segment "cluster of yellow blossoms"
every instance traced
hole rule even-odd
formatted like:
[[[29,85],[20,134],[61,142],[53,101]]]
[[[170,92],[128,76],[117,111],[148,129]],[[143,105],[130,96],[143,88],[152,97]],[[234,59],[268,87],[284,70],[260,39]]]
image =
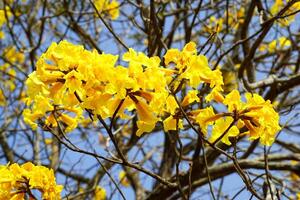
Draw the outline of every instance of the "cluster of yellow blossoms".
[[[87,51],[81,46],[72,44],[64,40],[60,44],[53,43],[37,62],[36,71],[30,74],[26,82],[28,97],[27,104],[30,108],[24,110],[23,114],[26,123],[30,124],[32,128],[37,128],[37,121],[42,120],[47,127],[57,127],[60,123],[66,131],[70,131],[77,127],[78,123],[84,118],[83,111],[87,110],[95,117],[100,116],[104,119],[118,117],[122,119],[129,119],[131,113],[136,113],[138,117],[136,135],[140,136],[146,132],[151,132],[158,122],[162,122],[165,131],[183,129],[183,121],[179,105],[186,111],[191,121],[198,124],[201,128],[203,133],[207,134],[207,125],[213,125],[211,140],[217,139],[231,122],[238,123],[237,127],[233,124],[222,141],[229,144],[228,136],[237,136],[241,127],[246,127],[251,139],[260,138],[262,143],[269,145],[274,141],[275,134],[279,129],[278,122],[279,118],[269,101],[265,101],[258,95],[245,94],[248,102],[244,103],[240,100],[239,93],[235,90],[224,98],[222,94],[223,79],[220,70],[211,70],[205,56],[197,54],[196,44],[192,42],[188,43],[181,51],[177,49],[169,49],[164,56],[164,63],[166,67],[161,67],[161,61],[159,57],[148,57],[142,53],[138,53],[131,49],[123,55],[123,61],[129,63],[127,67],[119,65],[115,66],[119,56],[107,54],[100,54],[95,51]],[[227,105],[230,114],[214,113],[213,107],[189,111],[193,104],[199,102],[200,88],[209,85],[212,91],[204,97],[207,102],[213,101]],[[179,99],[179,94],[184,96]]]
[[[42,194],[42,198],[46,200],[56,200],[60,199],[60,194],[63,188],[64,187],[60,185],[56,185],[56,182],[53,170],[47,168],[42,166],[36,166],[31,163],[26,163],[20,166],[18,164],[14,164],[7,166],[0,166],[0,200],[5,200],[9,199],[14,200],[22,200],[26,198],[26,196],[31,198],[32,200],[33,194],[31,190],[39,190]]]
[[[259,48],[259,51],[264,52],[264,51],[268,51],[269,53],[273,53],[277,52],[281,50],[284,50],[291,46],[291,41],[287,38],[283,36],[277,39],[272,41],[268,44],[261,44]]]
[[[222,102],[225,106],[226,105],[229,112],[225,113],[221,113],[215,114],[211,106],[202,110],[198,110],[199,113],[196,117],[196,121],[201,125],[202,132],[207,133],[207,129],[208,125],[213,125],[211,133],[210,141],[213,142],[220,138],[223,143],[230,145],[229,137],[234,137],[238,136],[243,128],[247,130],[242,133],[244,135],[250,135],[249,139],[254,140],[260,138],[260,142],[265,145],[270,145],[274,142],[276,134],[280,129],[280,126],[278,125],[279,117],[278,113],[274,110],[273,106],[269,100],[265,101],[262,97],[256,94],[245,93],[246,102],[242,102],[240,94],[237,90],[234,90],[226,96]]]
[[[0,106],[5,106],[6,104],[6,98],[4,94],[4,91],[8,91],[12,92],[16,88],[15,84],[16,78],[16,72],[12,66],[12,65],[16,65],[20,64],[24,62],[25,58],[24,54],[17,51],[15,47],[9,46],[8,46],[1,52],[5,62],[3,65],[0,65],[0,72],[2,75],[0,79]]]
[[[238,9],[231,9],[234,11],[228,13],[228,22],[227,21],[227,12],[224,13],[223,17],[217,18],[215,16],[211,16],[209,19],[209,22],[207,26],[204,26],[204,31],[210,33],[217,32],[221,32],[225,30],[224,28],[224,24],[228,23],[229,28],[230,27],[234,29],[235,31],[238,27],[238,26],[244,22],[245,9],[242,7]]]
[[[2,30],[4,26],[2,26],[6,23],[7,19],[11,17],[12,15],[8,7],[3,8],[5,9],[0,9],[0,39],[4,39],[5,38],[5,34],[3,30]]]
[[[300,10],[300,2],[296,2],[283,14],[287,17],[280,19],[278,19],[278,22],[280,26],[287,26],[296,19],[295,18],[295,17],[298,10]],[[274,16],[276,16],[280,10],[282,10],[287,4],[290,0],[275,0],[275,1],[270,10],[271,14]]]
[[[113,20],[117,19],[119,16],[119,3],[115,0],[109,1],[111,0],[94,0],[94,2],[95,6],[100,14],[103,13],[107,15]]]

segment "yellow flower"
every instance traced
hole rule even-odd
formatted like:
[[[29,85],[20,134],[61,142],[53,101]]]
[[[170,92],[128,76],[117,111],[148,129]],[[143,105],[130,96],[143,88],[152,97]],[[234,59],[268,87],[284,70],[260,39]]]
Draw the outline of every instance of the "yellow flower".
[[[27,93],[30,98],[34,99],[36,95],[41,94],[47,95],[48,91],[45,84],[37,77],[36,72],[32,72],[28,77],[29,77],[26,81],[25,83],[27,87]]]
[[[151,107],[152,111],[159,114],[159,115],[163,115],[165,114],[166,100],[170,95],[167,91],[163,91],[165,92],[158,92],[152,93],[152,99],[149,105]],[[174,99],[169,99],[168,107],[170,108],[173,105],[173,108],[177,106],[172,103]]]
[[[217,102],[222,103],[224,100],[224,98],[222,94],[221,95],[221,91],[222,91],[224,90],[220,87],[216,87],[210,92],[212,93],[210,93],[205,97],[206,101],[211,102],[209,101],[215,100]]]
[[[35,104],[33,106],[33,110],[35,110],[35,113],[45,114],[46,112],[54,110],[54,108],[51,104],[50,101],[52,101],[48,98],[42,95],[37,95],[34,100],[35,102]]]
[[[118,18],[119,16],[119,3],[117,1],[113,0],[111,2],[107,7],[108,12],[111,17],[112,20],[114,20]]]
[[[178,107],[178,105],[174,97],[175,96],[169,95],[166,100],[166,111],[171,114],[174,115],[176,110]]]
[[[124,171],[120,171],[119,174],[119,180],[121,184],[125,187],[129,187],[130,185],[130,183],[126,175],[126,172]]]
[[[180,57],[180,51],[177,49],[169,49],[164,56],[164,62],[166,65],[170,65],[168,64],[172,62],[174,63],[177,63]]]
[[[228,25],[231,27],[235,30],[239,27],[238,26],[244,22],[245,9],[242,7],[237,10],[233,10],[228,13]],[[227,13],[226,10],[223,16],[224,16],[225,19],[227,17]]]
[[[275,0],[275,1],[272,7],[271,6],[271,10],[270,10],[273,15],[274,15],[278,13],[280,9],[284,4],[283,0]]]
[[[2,89],[0,89],[0,106],[5,106],[6,104],[6,99],[3,93]]]
[[[6,10],[6,14],[8,15],[8,17],[12,16],[12,12],[11,14],[9,7],[5,7],[5,10],[3,9],[0,10],[0,26],[2,26],[6,21],[5,12]]]
[[[22,165],[21,166],[15,163],[9,166],[0,166],[0,171],[1,175],[0,180],[0,199],[22,199],[27,191],[23,188],[29,189],[33,189],[39,190],[42,194],[42,198],[46,200],[61,199],[60,194],[63,188],[61,185],[56,185],[55,177],[52,169],[50,170],[43,166],[36,166],[29,162]],[[14,193],[18,190],[25,191],[21,193]]]
[[[207,129],[208,125],[212,125],[213,124],[215,119],[213,118],[215,115],[215,114],[212,107],[210,105],[209,107],[199,110],[199,114],[196,117],[196,121],[199,125],[201,129],[204,134],[207,134]]]
[[[104,119],[111,116],[113,114],[114,110],[109,107],[107,107],[107,102],[111,99],[112,95],[104,93],[105,94],[100,94],[102,93],[98,92],[93,95],[86,98],[84,102],[81,104],[83,108],[90,109],[95,110],[93,111],[97,114],[100,114]]]
[[[74,70],[73,70],[64,76],[65,82],[64,87],[68,89],[71,92],[69,93],[74,93],[76,91],[80,88],[81,88],[82,82],[84,79],[82,75],[78,72]]]
[[[2,31],[0,31],[0,39],[4,39],[5,37],[5,33]]]
[[[255,139],[260,138],[260,142],[265,145],[270,145],[274,142],[276,134],[281,128],[279,125],[279,117],[278,113],[274,110],[273,106],[269,100],[265,101],[262,97],[257,94],[254,94],[246,93],[245,96],[247,100],[245,107],[250,111],[245,113],[245,116],[249,117],[252,119],[249,121],[245,121],[245,125],[249,130],[250,135],[250,139]]]
[[[4,50],[3,54],[6,60],[7,60],[11,63],[13,64],[18,63],[23,63],[25,59],[25,55],[22,53],[17,51],[15,47],[14,46],[10,46],[5,49]]]
[[[236,136],[238,128],[246,127],[251,139],[260,138],[261,143],[269,145],[274,141],[275,135],[280,128],[278,124],[279,116],[270,103],[258,95],[246,94],[247,102],[243,102],[238,91],[234,90],[224,98],[222,94],[224,84],[222,74],[219,69],[211,70],[207,58],[203,55],[198,55],[195,42],[190,42],[184,46],[183,50],[173,49],[168,50],[164,56],[166,68],[161,67],[159,56],[149,57],[144,54],[131,49],[123,55],[123,60],[127,62],[127,66],[116,65],[119,56],[107,54],[99,54],[96,50],[91,51],[85,50],[82,46],[73,44],[63,40],[60,44],[52,43],[48,49],[37,61],[37,70],[30,75],[26,82],[28,98],[26,102],[30,109],[24,109],[24,121],[33,128],[37,128],[37,120],[44,120],[47,127],[58,127],[57,121],[61,124],[65,131],[71,131],[77,127],[78,123],[85,124],[82,113],[84,108],[95,115],[99,115],[104,119],[111,118],[114,114],[121,119],[128,119],[131,112],[136,112],[138,118],[136,135],[140,137],[143,133],[153,131],[157,122],[164,118],[163,122],[165,131],[176,130],[176,126],[183,128],[182,119],[178,119],[177,112],[179,107],[173,95],[169,92],[168,88],[173,89],[179,87],[188,91],[187,95],[182,99],[181,106],[185,107],[194,102],[199,102],[198,93],[201,84],[209,84],[211,91],[205,98],[208,102],[213,100],[227,106],[230,113],[216,114],[211,106],[203,109],[189,111],[189,116],[198,123],[203,133],[207,134],[207,127],[216,123],[213,129],[213,138],[217,137],[228,122],[227,117],[223,122],[220,118],[228,115],[238,117],[237,127],[233,127],[223,139],[223,142],[229,144],[228,136]],[[286,38],[282,37],[278,39],[279,46],[290,46],[290,42]],[[99,1],[103,10],[110,2]]]
[[[281,37],[276,40],[273,40],[268,46],[268,51],[272,53],[273,52],[277,52],[275,51],[279,49],[281,50],[287,47],[290,47],[291,46],[291,42],[288,38],[284,37]]]
[[[149,106],[144,102],[141,100],[137,101],[139,102],[135,102],[135,104],[139,120],[137,122],[138,129],[136,133],[137,136],[141,136],[144,132],[151,132],[155,127],[156,123],[158,120],[158,119],[151,110]]]
[[[231,117],[224,117],[226,118],[221,118],[215,121],[215,123],[212,129],[212,134],[209,140],[211,142],[215,142],[225,131],[230,125],[233,121],[233,118]],[[228,131],[222,138],[221,141],[226,144],[231,146],[231,142],[229,141],[229,137],[234,137],[238,135],[239,133],[239,129],[236,127],[238,126],[233,125]]]
[[[196,90],[189,90],[187,94],[184,98],[181,103],[181,106],[184,107],[194,102],[200,102],[200,100],[198,96],[197,97],[198,91]]]
[[[236,111],[239,118],[237,126],[241,129],[244,125],[248,129],[247,134],[249,134],[251,140],[257,139],[259,138],[261,143],[265,145],[270,145],[274,142],[275,138],[277,132],[281,129],[279,125],[279,114],[275,111],[273,106],[269,100],[265,101],[260,95],[247,93],[245,94],[246,102],[241,101],[240,93],[236,90],[234,90],[226,96],[223,103],[228,106],[228,110],[231,112]]]
[[[183,49],[183,53],[194,54],[197,52],[196,45],[196,43],[192,42],[190,42],[186,44]]]
[[[97,186],[95,190],[95,195],[94,193],[95,197],[94,195],[94,200],[105,200],[106,198],[106,190],[105,189],[98,186]]]
[[[176,120],[178,119],[174,119],[172,115],[171,115],[163,121],[164,129],[165,133],[166,132],[170,130],[176,130],[177,128],[178,125],[178,129],[182,129],[183,127],[182,119]],[[177,126],[177,122],[178,120],[178,124]]]
[[[221,18],[217,19],[215,16],[211,16],[209,19],[209,25],[208,25],[204,27],[204,31],[208,32],[209,33],[217,32],[217,33],[221,31],[222,31],[223,25],[223,20],[224,22],[223,18]]]
[[[61,114],[59,117],[59,121],[60,119],[66,126],[66,130],[64,131],[69,132],[76,128],[78,123],[78,119],[71,117],[70,116],[65,114]]]
[[[51,145],[53,142],[54,141],[50,138],[46,138],[44,141],[45,144],[47,145]]]
[[[216,70],[212,71],[209,66],[207,58],[203,55],[195,55],[192,53],[187,54],[184,50],[181,54],[185,55],[184,59],[180,59],[183,60],[181,64],[176,66],[179,66],[180,79],[185,79],[189,80],[189,81],[188,85],[194,88],[198,88],[200,83],[209,83],[211,88],[216,87],[220,87],[223,85],[223,81],[222,74],[220,70]]]
[[[114,20],[118,18],[119,16],[119,3],[115,0],[109,1],[111,0],[94,0],[94,3],[97,9],[100,14],[102,13],[109,14],[112,20]]]
[[[40,118],[43,117],[43,114],[39,113],[31,113],[33,112],[29,109],[25,109],[23,110],[23,114],[24,122],[29,125],[30,125],[30,127],[34,130],[36,130],[38,126],[36,122],[35,121]]]
[[[291,172],[290,175],[292,181],[299,181],[300,180],[300,176],[295,173],[296,172]],[[294,165],[298,164],[298,162],[293,160],[292,159],[291,164]]]
[[[242,108],[242,105],[241,98],[240,94],[238,90],[234,90],[227,95],[226,96],[223,102],[223,104],[228,106],[228,109],[231,113],[234,110],[238,110]]]
[[[284,37],[281,37],[277,40],[279,41],[279,45],[282,49],[282,47],[287,47],[291,46],[291,42],[288,38]]]
[[[293,13],[300,9],[300,4],[299,2],[295,2],[284,14],[285,15],[287,15],[287,17],[280,19],[278,19],[278,22],[280,26],[287,26],[292,22],[296,19],[295,18],[296,14],[292,14],[292,12]],[[278,14],[278,12],[284,8],[289,0],[285,1],[281,0],[275,0],[275,1],[270,10],[271,14],[274,16]],[[290,14],[291,14],[293,15],[288,16]]]
[[[187,43],[181,52],[179,50],[175,49],[171,49],[167,51],[164,57],[165,61],[166,66],[167,65],[171,62],[175,63],[177,68],[181,74],[182,71],[189,63],[191,56],[196,54],[197,52],[196,45],[194,42],[191,42]]]
[[[140,137],[143,133],[147,132],[151,132],[155,127],[156,123],[156,121],[143,121],[139,120],[138,122],[137,120],[137,125],[138,129],[136,133],[136,135]]]
[[[0,170],[1,174],[0,179],[0,186],[2,186],[2,184],[12,182],[15,180],[14,176],[15,176],[9,169],[8,167],[7,169],[7,166],[0,165]]]

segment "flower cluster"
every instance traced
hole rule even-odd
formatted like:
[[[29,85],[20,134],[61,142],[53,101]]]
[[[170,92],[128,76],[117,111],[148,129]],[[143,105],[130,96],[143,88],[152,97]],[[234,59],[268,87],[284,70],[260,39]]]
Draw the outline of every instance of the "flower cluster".
[[[297,12],[300,8],[300,2],[295,2],[284,14],[286,17],[279,19],[278,20],[279,25],[282,26],[287,26],[292,22],[295,20],[295,14],[291,14]],[[289,1],[290,0],[275,0],[275,1],[270,10],[271,14],[274,16],[276,16],[278,13],[280,11],[286,6]]]
[[[26,163],[20,166],[18,164],[14,164],[7,166],[0,166],[0,200],[12,199],[17,200],[21,200],[25,199],[26,195],[29,197],[33,197],[34,196],[31,190],[39,190],[42,194],[42,198],[46,200],[56,200],[61,199],[60,194],[63,188],[61,185],[56,185],[56,182],[53,170],[47,168],[43,166],[36,166],[31,163]]]
[[[26,82],[28,97],[28,105],[31,105],[31,109],[25,109],[23,114],[26,122],[32,126],[32,128],[37,128],[37,120],[44,118],[47,126],[54,127],[58,127],[58,122],[62,122],[66,126],[66,131],[70,131],[77,127],[78,121],[83,118],[82,111],[86,109],[90,111],[95,115],[99,115],[104,119],[111,117],[115,115],[124,119],[128,118],[128,112],[136,110],[139,120],[137,123],[139,129],[136,134],[139,136],[146,132],[151,132],[155,127],[156,123],[164,118],[168,117],[164,122],[165,126],[165,130],[176,130],[174,115],[178,106],[173,95],[169,91],[168,86],[176,75],[176,80],[172,83],[177,86],[184,80],[188,80],[188,85],[197,88],[199,84],[204,82],[209,83],[213,90],[212,94],[207,99],[212,99],[218,92],[222,90],[221,86],[223,83],[221,73],[219,70],[212,71],[209,67],[206,58],[201,55],[196,55],[195,43],[190,43],[186,45],[182,52],[176,49],[172,49],[167,52],[165,56],[165,62],[167,65],[171,62],[176,65],[169,68],[160,67],[160,59],[157,57],[148,57],[142,53],[138,53],[131,49],[123,55],[123,60],[128,62],[128,68],[120,65],[115,66],[118,56],[107,54],[99,54],[95,51],[87,51],[81,46],[74,45],[66,41],[63,41],[58,44],[54,43],[50,46],[46,53],[41,56],[37,63],[36,71],[31,74]],[[182,102],[184,106],[199,100],[196,90],[190,90]]]
[[[12,15],[12,13],[11,13],[9,8],[7,7],[3,8],[5,9],[0,9],[0,39],[4,39],[5,38],[5,34],[2,29],[3,29],[3,25],[6,23],[7,19],[11,17]]]
[[[200,110],[196,118],[197,122],[202,125],[201,128],[204,133],[207,133],[207,125],[213,125],[210,140],[213,142],[220,138],[223,143],[230,145],[229,137],[234,137],[240,135],[240,130],[244,128],[246,131],[243,132],[243,134],[249,135],[250,140],[254,140],[259,138],[261,143],[265,145],[270,145],[274,142],[276,134],[280,129],[280,127],[278,123],[279,119],[278,113],[274,110],[273,106],[269,100],[265,101],[262,97],[256,94],[245,93],[246,102],[242,101],[240,94],[237,90],[233,90],[232,92],[227,95],[222,103],[227,106],[228,113],[221,113],[215,114],[211,106],[210,107]]]
[[[234,29],[235,31],[238,27],[238,26],[244,22],[245,9],[243,8],[239,8],[241,9],[233,9],[233,12],[225,12],[223,15],[223,17],[217,18],[214,16],[212,16],[210,17],[208,22],[209,22],[207,26],[204,26],[204,31],[212,34],[214,32],[221,32],[225,30],[224,28],[224,24],[225,26],[227,22],[228,23],[228,26]],[[227,21],[227,17],[228,17],[228,21]]]
[[[113,0],[112,1],[108,0],[94,0],[94,2],[95,6],[100,14],[104,13],[105,14],[107,15],[113,20],[117,19],[119,16],[119,3],[117,1]]]
[[[282,36],[275,40],[271,41],[268,45],[266,44],[264,44],[260,45],[259,50],[263,52],[267,50],[268,52],[273,53],[277,52],[281,50],[284,50],[291,46],[291,41],[287,38]]]
[[[164,56],[164,67],[161,66],[161,61],[159,57],[149,57],[142,53],[138,53],[131,49],[123,55],[123,59],[129,66],[115,65],[119,57],[109,54],[100,54],[95,51],[87,51],[81,46],[72,44],[63,40],[60,44],[53,43],[37,62],[36,71],[31,74],[26,82],[28,97],[27,104],[30,108],[24,110],[23,114],[26,123],[30,124],[32,128],[37,128],[38,121],[43,121],[47,127],[57,127],[60,123],[66,131],[71,131],[84,119],[83,110],[87,111],[95,117],[99,116],[103,119],[114,119],[118,117],[122,119],[129,119],[130,115],[136,113],[138,118],[136,135],[140,136],[144,133],[153,131],[157,123],[162,122],[165,131],[184,129],[184,122],[180,108],[187,110],[190,120],[195,122],[201,127],[202,133],[207,134],[207,125],[213,125],[211,140],[216,140],[224,131],[228,134],[221,140],[227,144],[230,144],[228,137],[238,135],[242,126],[247,128],[251,139],[260,138],[262,143],[269,145],[273,142],[276,133],[279,129],[278,122],[279,118],[269,101],[265,101],[258,95],[246,94],[247,102],[243,103],[240,99],[239,93],[235,90],[224,98],[223,94],[223,79],[220,70],[211,70],[205,56],[197,54],[196,44],[192,42],[186,44],[182,51],[175,49],[169,49]],[[212,90],[204,97],[207,103],[214,101],[228,106],[228,112],[225,117],[222,113],[216,114],[212,106],[203,109],[189,110],[200,101],[200,91],[206,86]],[[232,123],[230,130],[226,130],[226,126]]]
[[[1,75],[0,81],[1,79],[0,88],[0,106],[5,106],[6,104],[6,98],[4,93],[6,93],[3,91],[9,91],[11,92],[15,90],[16,86],[15,87],[16,76],[16,72],[12,66],[13,65],[17,65],[23,63],[25,59],[25,57],[23,53],[17,51],[15,47],[9,46],[3,50],[2,55],[4,59],[5,63],[1,65],[0,66],[0,72],[2,76]]]

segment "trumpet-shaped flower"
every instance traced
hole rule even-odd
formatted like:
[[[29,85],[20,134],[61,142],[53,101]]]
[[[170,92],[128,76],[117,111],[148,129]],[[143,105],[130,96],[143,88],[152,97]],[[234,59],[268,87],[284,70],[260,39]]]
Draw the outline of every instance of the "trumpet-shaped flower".
[[[227,95],[226,96],[223,102],[224,104],[228,106],[228,109],[231,113],[234,110],[240,110],[242,107],[241,97],[239,92],[237,91],[239,90],[234,90]]]
[[[187,94],[184,98],[181,103],[181,106],[184,107],[194,102],[199,102],[200,100],[198,96],[197,97],[198,91],[196,90],[189,90]]]
[[[214,123],[215,119],[214,120],[215,114],[212,107],[210,105],[209,107],[199,110],[199,113],[196,117],[196,121],[199,125],[201,129],[204,134],[207,134],[207,129],[208,125],[212,125]]]
[[[215,142],[218,138],[222,136],[229,127],[233,121],[233,118],[231,117],[224,117],[226,118],[221,118],[215,121],[215,123],[212,129],[212,134],[209,140],[212,142]],[[239,130],[236,125],[232,125],[225,135],[221,138],[221,141],[226,144],[229,145],[231,145],[231,143],[229,139],[230,137],[234,137],[238,136],[239,132]]]
[[[183,124],[182,119],[177,119],[173,118],[173,116],[171,115],[163,121],[164,129],[165,132],[172,130],[182,129],[183,128]]]
[[[159,120],[155,115],[151,109],[148,104],[147,104],[141,99],[140,99],[136,102],[134,102],[135,104],[139,120],[137,122],[138,129],[136,134],[137,136],[141,136],[144,132],[150,132],[154,129],[157,122]]]

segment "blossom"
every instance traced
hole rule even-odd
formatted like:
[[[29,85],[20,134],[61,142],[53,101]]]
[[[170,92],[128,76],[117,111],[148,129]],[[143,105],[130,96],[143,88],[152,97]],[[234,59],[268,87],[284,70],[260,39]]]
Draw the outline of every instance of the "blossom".
[[[48,91],[45,84],[40,80],[36,73],[37,72],[34,72],[30,74],[28,79],[26,80],[25,84],[26,84],[28,89],[27,92],[28,96],[32,99],[33,99],[39,94],[47,95]]]
[[[15,163],[10,165],[4,166],[0,166],[0,171],[1,175],[0,180],[0,199],[23,199],[25,195],[29,189],[35,189],[39,190],[42,194],[42,198],[46,200],[56,200],[61,199],[60,194],[63,188],[63,186],[55,184],[56,182],[53,170],[47,168],[43,166],[36,166],[29,162],[22,165],[19,165]],[[16,189],[20,192],[15,193]]]
[[[2,90],[1,88],[0,91],[0,106],[5,106],[6,104],[6,99]]]
[[[8,6],[4,6],[6,7],[4,9],[0,9],[0,28],[6,23],[7,19],[8,17],[9,19],[12,15],[12,14]],[[4,39],[5,37],[5,35],[3,31],[0,31],[0,39]]]
[[[288,15],[300,9],[300,4],[299,2],[295,2],[285,13],[286,17],[283,18],[278,20],[279,25],[282,26],[287,26],[292,22],[295,20],[295,14],[291,15]],[[282,0],[275,0],[275,1],[270,10],[270,11],[273,16],[277,15],[280,10],[282,10],[288,1]]]
[[[274,142],[276,134],[281,128],[279,125],[279,117],[278,113],[274,110],[273,106],[269,100],[265,101],[262,97],[257,94],[254,94],[246,93],[246,97],[247,101],[245,108],[249,112],[247,112],[243,115],[250,118],[250,120],[244,120],[246,127],[249,129],[250,139],[255,139],[260,138],[260,142],[265,145],[270,145]]]
[[[247,93],[245,94],[246,102],[241,101],[241,96],[237,90],[234,90],[226,96],[223,103],[228,106],[228,110],[231,112],[237,112],[238,117],[242,120],[243,124],[249,130],[245,133],[249,134],[251,140],[257,139],[259,138],[261,143],[265,145],[270,145],[274,142],[275,138],[277,132],[281,129],[279,125],[279,117],[278,113],[274,110],[273,106],[269,100],[265,101],[260,95]],[[241,121],[240,124],[241,127]]]
[[[126,172],[122,170],[122,171],[119,172],[119,179],[121,184],[125,187],[129,187],[130,185],[130,183],[126,175]]]
[[[181,103],[181,106],[184,107],[194,102],[199,102],[200,100],[198,96],[197,97],[198,91],[196,90],[189,90],[187,94],[184,98]]]
[[[180,91],[186,90],[186,94],[179,103],[183,108],[188,110],[188,117],[199,125],[203,134],[208,135],[208,126],[212,126],[210,140],[215,141],[224,131],[226,126],[234,120],[231,128],[220,141],[230,145],[229,137],[236,137],[242,127],[246,128],[250,140],[259,138],[262,144],[270,145],[275,140],[275,135],[280,128],[278,124],[279,116],[269,101],[265,101],[262,97],[256,94],[246,94],[246,102],[242,101],[238,90],[234,90],[224,97],[223,92],[224,81],[220,69],[212,70],[209,66],[207,58],[203,55],[198,55],[195,42],[188,42],[182,50],[174,49],[168,50],[164,56],[165,67],[160,66],[161,60],[157,56],[149,57],[143,53],[131,49],[122,56],[125,66],[117,65],[118,56],[86,50],[83,46],[70,43],[66,40],[59,43],[52,43],[46,52],[41,55],[37,62],[37,70],[30,74],[26,81],[27,93],[28,97],[26,101],[27,107],[23,113],[24,121],[34,129],[38,126],[38,121],[43,121],[46,128],[62,128],[67,132],[74,130],[80,124],[86,124],[82,110],[87,110],[90,115],[99,115],[103,119],[129,119],[132,114],[137,114],[137,128],[136,135],[140,136],[144,133],[152,132],[158,122],[163,122],[165,132],[183,128],[183,121],[177,100]],[[193,106],[187,106],[200,101],[198,89],[208,85],[211,91],[205,97],[207,104],[213,101],[227,106],[228,113],[215,113],[214,108],[210,106],[200,109],[193,110]],[[283,38],[279,38],[280,45],[284,45],[287,41]]]
[[[204,134],[207,134],[207,129],[208,125],[212,125],[213,124],[215,119],[214,118],[215,114],[213,110],[213,107],[209,106],[209,107],[202,109],[198,111],[199,113],[196,117],[196,121],[200,126],[201,129]]]
[[[226,118],[221,118],[215,121],[215,123],[212,129],[212,134],[209,140],[209,141],[214,142],[225,133],[225,132],[229,127],[232,122],[233,122],[233,118],[231,117],[224,117]],[[238,130],[237,126],[233,125],[221,139],[222,142],[228,145],[231,145],[231,142],[229,141],[229,137],[234,137],[238,135],[239,133],[239,128]]]
[[[209,25],[205,27],[205,31],[211,33],[216,32],[220,32],[222,30],[223,26],[223,20],[224,22],[223,18],[221,18],[217,19],[215,16],[211,16],[209,19]]]
[[[94,193],[95,197],[94,195],[94,200],[105,200],[106,198],[106,191],[105,189],[98,186],[97,185]]]
[[[64,87],[70,91],[70,93],[75,93],[73,92],[77,91],[77,88],[80,88],[82,84],[82,82],[84,79],[82,75],[78,72],[77,72],[74,70],[73,70],[67,74],[63,77],[65,80],[65,82]]]
[[[277,51],[278,50],[282,50],[286,49],[291,46],[291,41],[287,38],[283,36],[279,37],[278,39],[271,41],[268,45],[264,44],[260,45],[259,49],[260,51],[264,51],[266,50],[271,53],[273,53]]]
[[[183,127],[182,119],[176,119],[171,115],[168,117],[163,121],[164,129],[165,132],[172,130],[182,129]]]
[[[157,122],[159,120],[154,114],[151,110],[151,109],[144,101],[140,100],[137,102],[135,102],[135,104],[139,120],[137,122],[138,129],[136,135],[139,136],[146,132],[150,132],[154,129]]]
[[[238,90],[234,90],[227,95],[226,96],[223,102],[223,104],[228,106],[228,110],[232,112],[234,110],[238,109],[238,110],[242,108],[242,105],[241,98],[240,94]]]
[[[217,102],[222,103],[224,100],[224,98],[222,94],[221,95],[221,91],[222,91],[224,90],[220,87],[217,87],[213,88],[211,92],[205,97],[206,101],[211,102],[209,101],[215,100]]]
[[[113,21],[119,17],[119,3],[117,1],[113,0],[112,1],[108,0],[94,0],[94,2],[95,6],[100,14],[104,13],[109,15]]]

